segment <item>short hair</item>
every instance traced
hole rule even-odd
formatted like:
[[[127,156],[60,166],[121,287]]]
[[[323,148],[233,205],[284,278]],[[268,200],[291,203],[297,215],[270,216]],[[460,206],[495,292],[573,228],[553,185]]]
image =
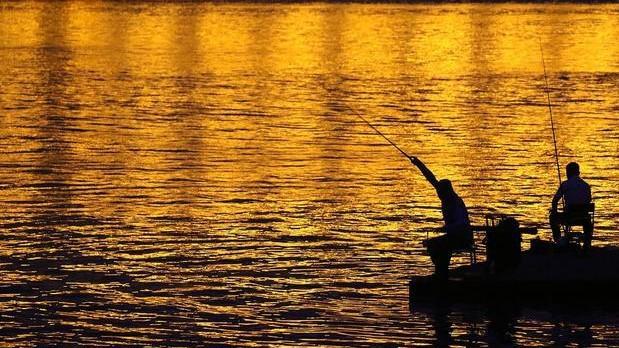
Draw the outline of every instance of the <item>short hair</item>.
[[[580,171],[578,163],[574,162],[570,162],[566,167],[566,171],[568,178],[574,176],[579,175],[580,173]]]

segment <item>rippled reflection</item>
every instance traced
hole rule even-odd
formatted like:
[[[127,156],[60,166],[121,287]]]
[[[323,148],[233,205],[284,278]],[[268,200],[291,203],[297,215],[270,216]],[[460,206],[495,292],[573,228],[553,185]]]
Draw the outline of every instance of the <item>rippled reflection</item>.
[[[419,242],[440,220],[437,199],[423,178],[347,109],[346,104],[364,114],[409,152],[422,158],[441,177],[449,177],[471,208],[475,224],[487,212],[498,211],[515,215],[526,224],[544,224],[556,181],[538,42],[544,44],[562,164],[577,159],[596,196],[596,244],[616,243],[619,218],[618,194],[619,120],[619,7],[615,5],[289,5],[111,2],[16,2],[0,2],[0,141],[3,151],[0,164],[1,237],[0,242],[0,330],[5,341],[45,345],[54,343],[187,345],[204,341],[216,346],[238,343],[297,345],[423,345],[516,343],[520,345],[569,344],[614,345],[619,337],[616,320],[595,320],[605,315],[522,309],[498,314],[484,308],[451,308],[409,312],[406,283],[410,275],[430,272]]]

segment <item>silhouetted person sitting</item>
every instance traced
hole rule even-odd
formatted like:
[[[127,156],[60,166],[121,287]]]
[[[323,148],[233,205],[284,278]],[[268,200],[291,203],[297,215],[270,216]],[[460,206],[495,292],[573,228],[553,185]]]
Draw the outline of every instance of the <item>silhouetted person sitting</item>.
[[[445,223],[444,230],[446,234],[441,236],[429,239],[424,243],[435,266],[435,273],[438,278],[446,280],[448,277],[448,269],[452,252],[456,250],[472,247],[473,237],[467,209],[463,201],[454,190],[450,181],[446,179],[438,181],[435,176],[417,157],[411,156],[410,159],[413,164],[417,166],[425,177],[432,185],[435,189],[441,202],[441,207],[444,223]]]
[[[550,216],[550,223],[554,241],[558,243],[561,239],[561,224],[564,224],[571,219],[578,218],[579,224],[583,226],[583,248],[585,251],[590,249],[593,230],[592,223],[583,207],[588,206],[591,202],[591,190],[589,184],[584,181],[580,176],[579,164],[571,161],[566,167],[567,180],[562,182],[559,188],[553,198]],[[564,202],[564,212],[557,212],[558,202],[563,198]]]

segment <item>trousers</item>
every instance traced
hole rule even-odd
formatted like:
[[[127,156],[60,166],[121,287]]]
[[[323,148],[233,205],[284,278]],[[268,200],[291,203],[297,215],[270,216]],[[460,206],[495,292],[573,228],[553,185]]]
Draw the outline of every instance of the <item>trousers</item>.
[[[551,212],[549,218],[550,225],[552,230],[553,238],[557,242],[561,237],[561,225],[565,225],[569,221],[574,226],[583,226],[583,249],[588,250],[591,245],[592,236],[593,232],[593,226],[588,216],[584,216],[578,219],[576,224],[574,224],[574,216],[569,215],[568,213],[560,212]]]
[[[472,232],[464,230],[457,233],[450,233],[440,236],[428,239],[425,244],[432,261],[435,267],[435,275],[440,278],[447,280],[450,261],[452,254],[455,250],[471,248],[473,239]]]

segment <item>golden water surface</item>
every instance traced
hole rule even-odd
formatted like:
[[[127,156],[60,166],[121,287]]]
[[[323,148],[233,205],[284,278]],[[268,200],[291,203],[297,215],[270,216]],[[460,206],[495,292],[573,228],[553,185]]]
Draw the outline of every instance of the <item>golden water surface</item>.
[[[539,44],[544,48],[561,166],[576,159],[592,188],[597,207],[595,244],[619,244],[619,5],[530,5],[234,4],[83,1],[57,2],[1,1],[0,10],[0,331],[4,344],[173,345],[403,346],[415,344],[492,345],[503,338],[520,345],[568,344],[606,345],[619,344],[619,325],[612,313],[565,314],[524,309],[508,321],[510,330],[497,330],[494,317],[481,308],[409,312],[407,283],[410,276],[432,272],[420,244],[427,231],[440,226],[440,212],[435,192],[411,164],[355,116],[350,107],[362,114],[409,153],[421,157],[439,178],[450,178],[470,209],[473,224],[482,224],[484,214],[494,212],[515,215],[524,225],[538,225],[542,239],[548,237],[546,218],[557,177]]]

